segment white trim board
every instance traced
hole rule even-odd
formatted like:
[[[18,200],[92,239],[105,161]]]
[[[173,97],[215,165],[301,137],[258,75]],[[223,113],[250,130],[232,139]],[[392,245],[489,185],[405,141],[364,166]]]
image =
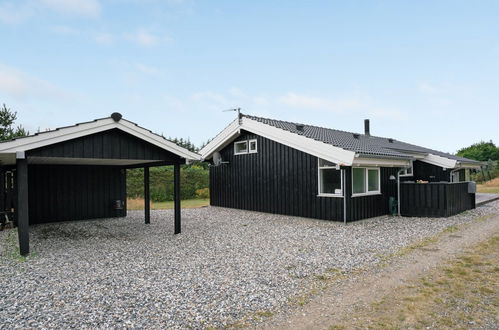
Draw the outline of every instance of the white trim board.
[[[412,159],[403,160],[405,159],[391,159],[373,158],[359,157],[354,159],[352,166],[357,167],[357,166],[361,167],[365,166],[384,167],[409,167],[411,163]]]
[[[214,152],[220,150],[236,138],[240,134],[240,130],[244,130],[264,137],[287,146],[340,165],[350,166],[353,162],[355,156],[355,152],[346,150],[335,146],[318,141],[296,134],[250,119],[246,117],[242,117],[239,121],[238,118],[234,121],[207,145],[203,148],[200,152],[204,160],[211,158]]]
[[[0,153],[6,154],[26,151],[81,137],[113,129],[118,129],[165,150],[173,153],[187,160],[200,160],[201,158],[198,154],[194,153],[167,140],[162,137],[155,134],[150,131],[124,119],[116,122],[111,118],[104,118],[95,121],[62,128],[47,132],[40,133],[40,134],[17,139],[16,140],[0,143]]]
[[[457,163],[457,161],[444,157],[432,154],[427,154],[421,161],[434,165],[439,166],[445,168],[452,169],[456,167]]]

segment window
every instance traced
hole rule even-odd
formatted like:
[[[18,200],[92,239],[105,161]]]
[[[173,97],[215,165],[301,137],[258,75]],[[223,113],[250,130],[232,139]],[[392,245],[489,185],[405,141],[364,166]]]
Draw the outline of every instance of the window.
[[[235,155],[244,154],[248,153],[248,143],[249,142],[245,141],[234,142],[234,153]]]
[[[380,172],[379,168],[352,168],[352,195],[360,195],[373,194],[380,193]]]
[[[377,169],[369,169],[367,170],[368,174],[368,192],[379,191],[379,170]]]
[[[319,159],[318,165],[319,187],[319,196],[323,196],[338,197],[342,196],[343,185],[341,171],[335,164]]]
[[[401,176],[413,176],[413,162],[411,161],[410,167],[403,169],[400,175]]]
[[[249,140],[249,153],[256,153],[257,151],[257,140],[255,139],[251,140]]]
[[[253,140],[239,141],[234,143],[234,153],[235,155],[239,155],[251,153],[257,153],[257,140],[255,139],[251,139]]]
[[[352,173],[353,171],[353,179],[352,183],[353,185],[352,190],[353,194],[359,194],[364,193],[366,192],[365,183],[366,179],[365,178],[365,169],[363,168],[353,168]]]

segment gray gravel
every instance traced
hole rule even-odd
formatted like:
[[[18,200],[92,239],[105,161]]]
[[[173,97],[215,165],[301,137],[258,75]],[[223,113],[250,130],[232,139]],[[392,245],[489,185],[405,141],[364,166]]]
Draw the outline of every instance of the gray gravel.
[[[0,328],[27,327],[66,328],[70,327],[87,328],[127,327],[134,328],[203,328],[230,324],[255,311],[281,308],[287,305],[289,297],[303,293],[316,277],[334,267],[346,271],[379,263],[380,255],[392,252],[417,240],[436,234],[449,226],[468,222],[476,216],[499,212],[499,202],[494,202],[450,218],[402,218],[385,216],[347,224],[212,207],[183,210],[183,234],[173,236],[173,211],[152,211],[151,225],[143,225],[142,212],[129,212],[128,218],[46,224],[31,227],[31,241],[34,254],[27,262],[19,262],[10,252],[15,232],[11,230],[0,232]]]

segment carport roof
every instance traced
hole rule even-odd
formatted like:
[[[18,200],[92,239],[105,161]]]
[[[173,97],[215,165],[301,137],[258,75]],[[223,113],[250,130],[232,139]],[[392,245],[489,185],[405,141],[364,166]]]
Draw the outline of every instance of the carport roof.
[[[77,124],[39,133],[2,142],[0,142],[0,163],[6,165],[15,163],[16,158],[24,158],[24,153],[30,150],[62,142],[89,135],[114,129],[120,130],[185,159],[187,161],[199,160],[202,158],[198,154],[190,151],[143,127],[135,123],[122,118],[121,114],[114,112],[111,116]]]

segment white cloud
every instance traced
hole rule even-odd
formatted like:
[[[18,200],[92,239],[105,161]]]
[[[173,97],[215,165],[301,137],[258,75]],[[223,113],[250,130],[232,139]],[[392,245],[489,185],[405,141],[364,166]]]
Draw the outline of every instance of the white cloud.
[[[191,94],[191,99],[195,101],[207,102],[214,103],[221,106],[227,106],[231,103],[230,102],[224,95],[217,93],[216,93],[209,91],[205,91],[203,92],[199,92],[192,95]]]
[[[361,108],[364,104],[361,100],[356,98],[344,99],[333,100],[328,98],[312,96],[302,94],[298,94],[290,92],[283,96],[278,99],[279,103],[281,103],[291,107],[307,109],[320,110],[324,110],[338,112],[343,112],[348,110]]]
[[[54,26],[50,29],[53,31],[59,34],[64,35],[76,35],[80,33],[80,31],[76,29],[67,26],[59,25],[58,26]]]
[[[159,36],[145,30],[140,30],[134,33],[129,33],[124,35],[125,39],[126,39],[139,45],[147,47],[152,47],[158,45],[159,43],[172,41],[171,37],[165,36]]]
[[[158,68],[140,63],[137,63],[135,66],[138,71],[147,75],[155,76],[159,74],[160,72],[160,70]]]
[[[259,106],[266,106],[270,104],[270,102],[266,97],[260,96],[256,96],[258,97],[254,97],[253,100],[254,103]]]
[[[61,13],[69,14],[73,14],[81,16],[92,17],[98,17],[101,12],[101,6],[99,0],[38,0],[42,5],[47,8]]]
[[[18,2],[6,2],[0,5],[0,22],[7,24],[17,24],[22,22],[29,18],[34,14],[34,10],[33,6],[27,3],[23,3],[19,4]]]
[[[16,24],[21,23],[34,16],[42,13],[48,10],[57,12],[63,14],[67,14],[94,18],[99,16],[101,12],[101,3],[97,0],[19,0],[17,1],[6,1],[2,4],[0,4],[0,22],[7,24]]]
[[[95,36],[95,41],[100,44],[110,45],[111,44],[114,42],[114,37],[112,34],[108,33],[100,33]]]
[[[0,93],[4,93],[8,96],[18,99],[25,99],[33,97],[63,98],[65,99],[70,97],[70,94],[49,82],[26,74],[7,66],[0,64]]]

